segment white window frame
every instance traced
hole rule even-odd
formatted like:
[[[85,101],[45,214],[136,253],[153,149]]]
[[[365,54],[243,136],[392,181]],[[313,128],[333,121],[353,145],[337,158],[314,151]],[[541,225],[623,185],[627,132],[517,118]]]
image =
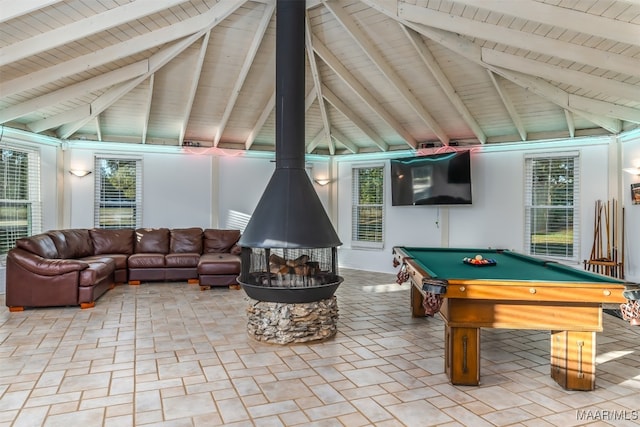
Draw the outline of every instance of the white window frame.
[[[94,211],[94,226],[97,228],[138,228],[142,227],[142,159],[138,157],[129,157],[110,155],[97,155],[95,158],[95,188]],[[103,193],[103,171],[102,166],[104,161],[111,161],[134,162],[136,167],[135,174],[136,182],[135,199],[132,203],[125,200],[116,201],[115,203],[121,203],[127,206],[133,207],[135,211],[135,218],[129,222],[115,222],[111,225],[107,225],[101,215],[102,211],[101,208],[107,204],[112,203],[102,199]]]
[[[352,198],[351,245],[353,248],[368,249],[383,249],[385,241],[385,211],[386,189],[386,165],[383,163],[373,163],[369,164],[355,164],[351,167],[352,187]],[[378,206],[380,209],[380,241],[364,240],[358,240],[358,218],[359,198],[357,172],[362,169],[375,169],[377,168],[381,169],[382,179],[381,187],[382,195],[382,199],[380,204],[373,204],[369,206]]]
[[[530,255],[535,256],[571,262],[579,262],[580,258],[580,195],[581,191],[580,178],[580,157],[579,152],[560,152],[558,153],[546,153],[526,154],[524,158],[525,170],[524,190],[525,200],[525,221],[524,252]],[[544,205],[540,204],[533,206],[533,177],[534,173],[533,168],[534,161],[550,161],[562,159],[573,159],[573,180],[572,203],[564,205],[554,205],[556,204]],[[562,207],[572,210],[572,225],[573,229],[572,238],[572,253],[564,256],[550,251],[534,252],[532,249],[533,224],[534,218],[531,213],[537,209],[557,209]],[[544,226],[548,227],[549,223]]]
[[[17,211],[4,218],[0,218],[3,227],[20,227],[24,230],[13,230],[11,238],[7,237],[2,245],[6,250],[0,248],[0,265],[4,265],[6,258],[6,254],[15,244],[15,240],[19,238],[38,234],[42,232],[42,204],[40,186],[40,150],[34,149],[12,144],[3,144],[0,147],[0,156],[4,150],[26,154],[28,163],[27,180],[27,199],[0,199],[1,204],[13,205],[14,204],[28,205],[27,224],[16,224],[22,219]],[[12,177],[3,175],[0,179],[6,180]],[[6,211],[3,216],[8,215]],[[0,197],[5,196],[0,193]]]

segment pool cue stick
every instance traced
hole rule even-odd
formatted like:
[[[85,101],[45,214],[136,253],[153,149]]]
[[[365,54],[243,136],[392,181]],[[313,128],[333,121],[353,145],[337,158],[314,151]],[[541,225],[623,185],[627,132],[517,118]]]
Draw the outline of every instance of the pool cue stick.
[[[605,211],[605,217],[604,217],[606,228],[607,226],[607,259],[611,259],[611,237],[609,234],[610,225],[609,223],[611,211],[610,213],[610,203],[608,199],[607,201],[607,207]]]
[[[621,271],[620,278],[624,280],[624,273],[625,251],[625,237],[624,233],[625,221],[625,209],[623,205],[622,210],[622,221],[621,228],[622,234],[621,238],[622,244],[620,269]]]
[[[593,260],[595,257],[595,251],[597,231],[597,201],[595,205],[594,215],[593,230],[594,228],[593,243],[592,248],[590,256],[590,260]]]
[[[612,264],[611,268],[613,277],[618,277],[617,268],[617,234],[616,236],[617,228],[617,203],[615,198],[612,198],[611,229],[612,252],[611,257]]]
[[[596,238],[596,242],[597,242],[595,258],[596,259],[600,258],[600,257],[602,250],[602,243],[600,242],[602,235],[602,231],[600,230],[600,226],[602,223],[602,206],[600,200],[598,200],[598,215],[597,224],[596,231],[597,229]]]

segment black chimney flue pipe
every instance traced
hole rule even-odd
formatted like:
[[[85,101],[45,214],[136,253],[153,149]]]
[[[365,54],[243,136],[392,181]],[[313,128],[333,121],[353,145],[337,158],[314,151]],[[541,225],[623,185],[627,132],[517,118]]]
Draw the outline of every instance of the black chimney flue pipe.
[[[277,0],[276,17],[276,168],[241,237],[238,245],[248,248],[334,248],[342,244],[314,188],[305,168],[305,26],[306,4],[305,0]]]
[[[276,18],[279,23],[276,27],[276,150],[276,168],[297,168],[304,169],[305,149],[305,118],[304,97],[305,85],[305,24],[306,2],[302,0],[278,0],[276,7]]]

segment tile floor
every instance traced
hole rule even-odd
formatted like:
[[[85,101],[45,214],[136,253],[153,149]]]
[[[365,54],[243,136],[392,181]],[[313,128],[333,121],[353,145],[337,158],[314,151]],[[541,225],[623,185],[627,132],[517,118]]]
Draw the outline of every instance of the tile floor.
[[[342,269],[345,280],[337,292],[340,315],[339,333],[333,339],[320,343],[282,346],[258,343],[245,334],[247,298],[242,290],[217,289],[201,292],[198,286],[184,283],[145,283],[139,286],[121,285],[104,295],[93,309],[51,308],[9,313],[2,298],[0,309],[0,426],[285,426],[508,426],[640,425],[640,329],[610,315],[604,315],[605,332],[598,334],[597,390],[589,392],[565,391],[549,378],[549,332],[540,331],[482,330],[482,385],[475,387],[450,386],[443,370],[443,322],[438,318],[411,318],[407,285],[395,285],[395,276]]]

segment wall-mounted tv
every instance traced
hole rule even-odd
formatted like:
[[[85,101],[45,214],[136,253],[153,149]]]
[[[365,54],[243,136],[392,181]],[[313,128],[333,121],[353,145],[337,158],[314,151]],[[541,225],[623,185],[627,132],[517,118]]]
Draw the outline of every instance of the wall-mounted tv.
[[[391,172],[392,206],[420,205],[467,205],[472,204],[472,193],[470,151],[457,151],[407,158],[391,159]]]

